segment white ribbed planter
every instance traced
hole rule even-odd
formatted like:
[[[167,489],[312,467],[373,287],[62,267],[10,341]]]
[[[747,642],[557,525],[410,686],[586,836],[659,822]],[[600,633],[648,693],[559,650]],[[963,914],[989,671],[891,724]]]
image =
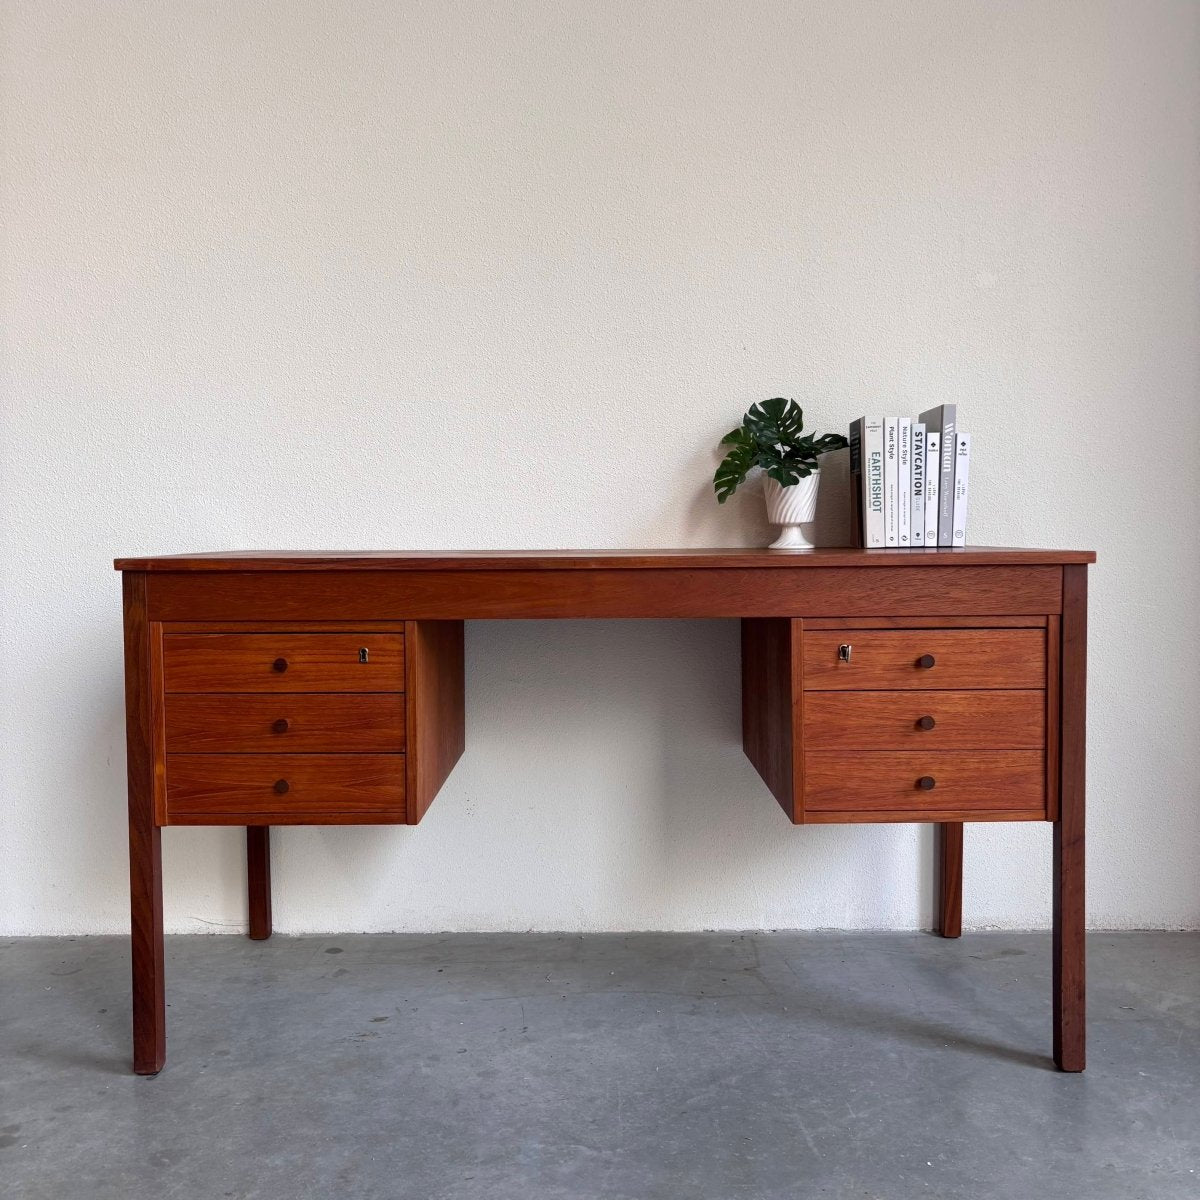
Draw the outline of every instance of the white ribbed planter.
[[[814,548],[814,544],[804,534],[801,525],[812,521],[815,515],[820,473],[818,469],[794,485],[785,488],[769,477],[764,476],[764,490],[768,520],[772,523],[781,527],[780,536],[769,548],[780,550],[805,550]]]

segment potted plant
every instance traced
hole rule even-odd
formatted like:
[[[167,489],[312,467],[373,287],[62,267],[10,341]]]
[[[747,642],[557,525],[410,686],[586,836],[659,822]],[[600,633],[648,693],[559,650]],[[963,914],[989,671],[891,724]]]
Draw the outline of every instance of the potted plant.
[[[809,549],[814,548],[799,526],[813,519],[819,484],[819,456],[848,446],[847,438],[831,433],[818,438],[803,434],[803,412],[793,399],[775,398],[751,406],[739,427],[727,434],[719,444],[730,448],[714,474],[714,487],[719,503],[724,503],[757,467],[764,471],[764,488],[768,520],[782,527],[780,537],[771,545],[771,549]]]

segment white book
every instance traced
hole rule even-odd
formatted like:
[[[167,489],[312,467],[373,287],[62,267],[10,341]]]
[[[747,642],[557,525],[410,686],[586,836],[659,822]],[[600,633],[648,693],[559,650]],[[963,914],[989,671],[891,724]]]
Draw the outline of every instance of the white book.
[[[955,459],[953,519],[953,545],[962,546],[966,544],[966,528],[967,522],[969,465],[971,437],[969,433],[958,432],[955,436]]]
[[[897,438],[898,448],[897,459],[898,465],[897,504],[898,544],[906,548],[911,546],[911,443],[912,419],[907,417],[900,417],[897,422],[898,432]]]
[[[884,495],[885,547],[899,546],[899,532],[897,502],[898,468],[898,422],[896,417],[884,417],[883,422],[884,448]]]
[[[926,428],[925,471],[925,547],[934,547],[938,545],[939,494],[940,466],[940,433]]]
[[[926,426],[922,423],[914,421],[912,429],[911,474],[911,544],[917,548],[925,545],[925,451]]]
[[[863,497],[863,545],[868,548],[882,548],[885,544],[884,507],[884,466],[883,417],[863,417],[862,422],[862,477],[864,490]]]

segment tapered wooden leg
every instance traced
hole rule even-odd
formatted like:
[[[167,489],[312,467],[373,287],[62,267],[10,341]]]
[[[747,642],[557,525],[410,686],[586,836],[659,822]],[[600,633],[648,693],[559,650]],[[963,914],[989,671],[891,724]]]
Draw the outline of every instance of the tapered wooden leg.
[[[934,931],[947,939],[961,937],[963,836],[963,824],[959,822],[944,822],[936,825],[934,837],[935,883],[935,906]]]
[[[155,820],[154,790],[153,713],[156,684],[152,664],[151,632],[146,609],[146,575],[128,572],[123,576],[131,924],[132,975],[133,1063],[136,1074],[154,1075],[164,1066],[166,1053],[164,959],[162,910],[161,831]]]
[[[161,869],[161,830],[156,826],[144,831],[135,831],[131,823],[130,836],[131,883],[133,1063],[135,1073],[145,1075],[157,1074],[165,1064],[166,1044],[164,949],[162,915]]]
[[[1061,622],[1061,739],[1059,815],[1053,829],[1053,1052],[1055,1064],[1063,1071],[1078,1072],[1085,1069],[1085,796],[1087,576],[1085,566],[1064,566],[1063,611]]]
[[[247,836],[247,860],[249,915],[249,937],[254,940],[264,940],[270,937],[272,932],[269,826],[248,826],[246,830]]]

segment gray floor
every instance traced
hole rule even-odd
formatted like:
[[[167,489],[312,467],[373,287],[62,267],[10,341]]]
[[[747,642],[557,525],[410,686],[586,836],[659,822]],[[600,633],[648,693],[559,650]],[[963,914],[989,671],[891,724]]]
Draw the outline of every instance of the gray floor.
[[[1049,936],[972,934],[952,943],[926,935],[777,934],[344,936],[251,942],[235,937],[168,938],[169,1063],[158,1078],[128,1075],[128,953],[124,939],[19,939],[0,947],[0,1195],[18,1200],[221,1198],[419,1198],[426,1200],[565,1198],[764,1200],[804,1197],[1122,1198],[1200,1197],[1200,935],[1139,933],[1090,938],[1090,1068],[1084,1076],[1062,1076],[1049,1067]]]

